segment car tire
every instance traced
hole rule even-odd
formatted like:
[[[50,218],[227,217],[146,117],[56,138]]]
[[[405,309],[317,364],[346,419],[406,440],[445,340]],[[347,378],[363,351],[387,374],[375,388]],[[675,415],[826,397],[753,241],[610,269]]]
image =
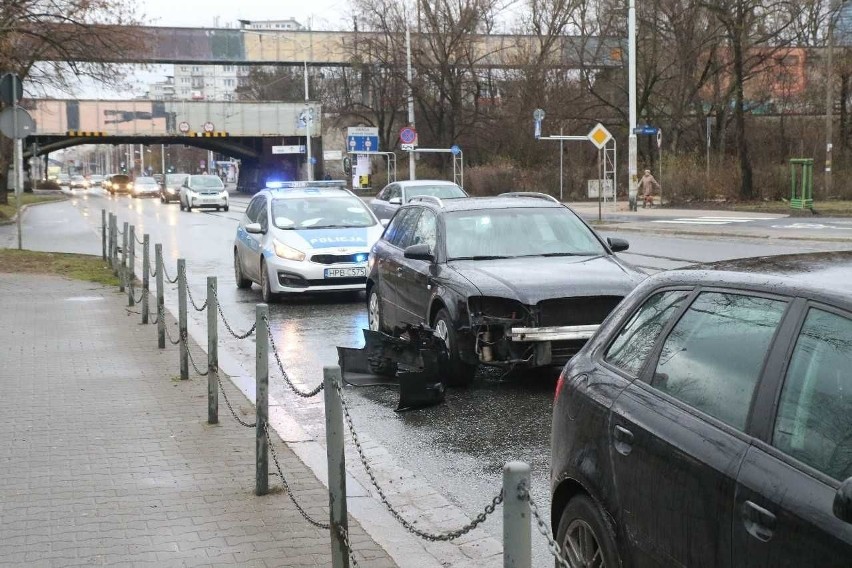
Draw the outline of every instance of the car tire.
[[[239,289],[249,289],[252,285],[252,281],[244,277],[240,260],[237,252],[235,249],[234,254],[234,267],[236,286]]]
[[[230,206],[226,205],[223,208],[224,213],[229,211],[229,207]]]
[[[377,291],[377,285],[374,285],[370,290],[367,296],[368,318],[368,325],[370,330],[381,332],[383,325],[381,311],[381,300]],[[384,356],[383,350],[380,351],[371,355],[368,359],[369,367],[372,373],[382,376],[394,377],[397,373],[398,367],[397,362]]]
[[[192,210],[192,206],[190,201],[188,199],[186,205],[186,210],[187,212],[191,212]]]
[[[273,293],[269,282],[268,271],[264,260],[262,260],[260,267],[260,281],[262,301],[267,304],[271,304],[276,302],[278,298],[277,294]]]
[[[591,559],[600,554],[603,565],[617,567],[621,565],[613,529],[605,519],[599,506],[587,495],[581,494],[571,499],[562,514],[557,530],[556,539],[569,565],[574,566],[583,566],[590,565]],[[576,539],[583,538],[584,542],[583,546],[576,545]],[[574,547],[569,542],[569,538],[574,542]]]
[[[459,355],[457,335],[450,316],[446,309],[442,307],[435,316],[432,326],[436,334],[446,342],[449,359],[447,362],[445,371],[441,373],[445,383],[451,386],[467,386],[472,383],[478,366],[463,362]]]

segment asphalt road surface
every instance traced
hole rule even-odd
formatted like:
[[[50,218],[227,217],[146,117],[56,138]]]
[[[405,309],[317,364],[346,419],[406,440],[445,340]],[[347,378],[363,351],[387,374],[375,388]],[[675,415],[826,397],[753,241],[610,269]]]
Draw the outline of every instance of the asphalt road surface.
[[[551,408],[556,372],[550,371],[504,375],[481,371],[472,389],[450,389],[444,405],[405,413],[395,413],[397,391],[386,387],[351,388],[347,391],[357,428],[379,442],[401,466],[415,473],[473,517],[500,488],[503,463],[522,459],[532,466],[532,493],[539,503],[549,504],[549,471]],[[137,234],[150,233],[152,243],[162,243],[170,276],[175,277],[175,260],[186,257],[190,287],[197,301],[203,301],[205,276],[217,275],[222,307],[234,326],[242,330],[249,328],[260,296],[257,286],[245,291],[235,289],[231,254],[236,227],[249,198],[234,195],[229,212],[181,212],[177,204],[164,205],[157,200],[110,197],[97,189],[73,196],[69,203],[32,208],[25,217],[25,248],[55,250],[60,242],[71,247],[82,235],[98,229],[102,207],[118,214],[119,219],[136,225]],[[287,371],[295,382],[309,388],[321,380],[323,366],[337,363],[336,346],[359,346],[367,319],[363,294],[298,298],[270,306],[271,333],[279,347]],[[618,236],[630,240],[631,248],[622,258],[651,272],[680,267],[688,264],[741,257],[848,248],[843,243],[788,242],[752,240],[672,238],[618,232]],[[269,394],[283,402],[307,432],[321,437],[324,427],[321,397],[307,401],[295,400],[273,369]],[[553,566],[543,541],[534,534],[535,566]],[[254,344],[248,340],[240,350],[247,368],[253,368]],[[13,246],[14,227],[1,227],[0,245]],[[500,539],[501,523],[488,521],[484,526]],[[200,322],[203,314],[190,314]],[[74,215],[73,206],[84,216]]]

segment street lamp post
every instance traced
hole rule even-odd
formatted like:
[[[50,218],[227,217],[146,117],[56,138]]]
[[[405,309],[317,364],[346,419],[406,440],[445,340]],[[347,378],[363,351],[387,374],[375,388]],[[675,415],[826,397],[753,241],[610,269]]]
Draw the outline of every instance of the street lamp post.
[[[840,4],[844,0],[832,0],[830,7],[829,14],[827,37],[826,87],[826,115],[825,119],[826,123],[825,128],[826,139],[825,178],[825,196],[827,197],[831,194],[833,187],[832,171],[833,129],[833,85],[832,81],[833,69],[833,39],[835,19]]]
[[[628,190],[630,209],[637,210],[636,202],[638,189],[637,146],[637,136],[634,130],[637,124],[636,85],[636,31],[635,0],[629,0],[628,21],[628,80],[629,102],[629,127],[628,150],[628,162],[629,184]]]
[[[413,130],[415,127],[414,106],[411,59],[411,47],[410,30],[406,25],[406,44],[407,66],[407,80],[409,85],[408,104],[408,119],[409,125]],[[415,165],[415,152],[409,152],[409,160],[410,180],[416,180]]]

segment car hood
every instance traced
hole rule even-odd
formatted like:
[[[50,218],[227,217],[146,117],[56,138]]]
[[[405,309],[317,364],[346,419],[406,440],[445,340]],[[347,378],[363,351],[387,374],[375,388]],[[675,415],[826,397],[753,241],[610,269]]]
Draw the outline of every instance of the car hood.
[[[303,229],[285,230],[274,228],[271,234],[279,241],[304,252],[322,250],[329,252],[348,252],[371,249],[381,235],[384,229],[379,223],[371,227],[357,228],[311,229]]]
[[[543,300],[573,296],[625,296],[648,275],[611,255],[592,257],[536,257],[474,261],[451,261],[447,264],[480,291],[480,295],[514,299],[526,305],[534,305]]]

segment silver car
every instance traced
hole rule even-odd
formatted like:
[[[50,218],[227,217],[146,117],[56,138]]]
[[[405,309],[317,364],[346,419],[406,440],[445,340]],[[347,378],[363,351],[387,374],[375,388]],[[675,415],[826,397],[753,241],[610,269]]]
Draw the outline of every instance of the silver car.
[[[180,189],[189,174],[183,173],[170,173],[165,176],[162,185],[161,195],[160,195],[162,203],[168,203],[179,199]]]
[[[137,177],[134,182],[131,192],[132,197],[136,198],[144,196],[151,196],[155,197],[159,194],[160,188],[156,180],[152,177]]]
[[[412,180],[393,182],[385,187],[370,203],[370,207],[379,219],[391,219],[401,205],[409,202],[411,198],[421,196],[433,196],[443,200],[447,199],[468,197],[467,193],[460,187],[452,182],[440,180]]]
[[[314,182],[283,182],[287,185],[279,189],[260,191],[251,201],[238,227],[234,244],[234,259],[235,279],[238,288],[249,288],[254,281],[261,286],[263,301],[269,303],[282,293],[300,294],[316,292],[365,291],[369,253],[384,229],[371,211],[359,198],[340,186],[341,182]]]
[[[186,177],[180,189],[179,199],[181,210],[191,211],[194,207],[201,208],[212,208],[229,211],[229,197],[224,185],[220,178],[214,175],[191,175]]]

